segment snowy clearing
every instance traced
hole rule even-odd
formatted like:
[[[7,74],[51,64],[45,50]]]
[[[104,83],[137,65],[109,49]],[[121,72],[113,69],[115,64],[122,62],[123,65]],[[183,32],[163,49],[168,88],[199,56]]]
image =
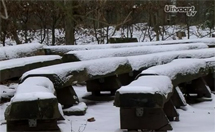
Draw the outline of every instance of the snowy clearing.
[[[66,121],[59,121],[59,126],[63,132],[69,132],[72,128],[72,132],[124,132],[124,130],[121,130],[120,127],[119,108],[113,106],[113,102],[114,96],[108,96],[93,98],[90,93],[86,92],[86,87],[74,86],[74,88],[81,102],[85,102],[88,107],[87,113],[83,116],[65,116]],[[167,131],[170,132],[215,132],[215,95],[212,94],[213,101],[208,101],[191,104],[187,106],[183,109],[177,109],[180,115],[180,122],[171,122],[172,128],[173,126],[173,131]],[[4,113],[5,109],[8,105],[8,102],[0,105],[0,132],[6,132],[6,126],[4,118]],[[95,118],[95,122],[87,122],[87,118],[88,119],[93,117]]]

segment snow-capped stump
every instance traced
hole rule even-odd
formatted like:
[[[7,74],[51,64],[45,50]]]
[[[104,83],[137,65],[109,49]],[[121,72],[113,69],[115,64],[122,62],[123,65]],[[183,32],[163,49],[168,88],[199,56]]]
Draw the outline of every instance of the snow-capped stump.
[[[173,51],[186,50],[197,49],[201,49],[208,48],[208,46],[206,44],[202,43],[196,43],[192,44],[183,44],[173,45],[147,46],[138,47],[120,48],[113,49],[93,50],[89,50],[75,51],[71,51],[65,54],[64,53],[63,60],[65,62],[80,61],[87,60],[98,59],[102,58],[115,57],[121,57],[132,56],[148,54],[160,52]]]
[[[63,118],[60,112],[60,108],[56,97],[54,94],[54,86],[52,82],[47,78],[43,77],[32,77],[27,79],[18,86],[17,91],[13,98],[11,99],[11,103],[7,108],[5,112],[5,119],[7,122],[7,131],[55,131],[59,130],[58,126],[57,125],[57,120],[63,119]]]
[[[1,65],[0,66],[0,73],[1,79],[0,77],[0,82],[2,82],[9,79],[18,78],[22,76],[22,74],[26,72],[27,71],[40,67],[47,66],[55,64],[57,64],[61,63],[61,57],[57,55],[42,55],[38,56],[34,56],[22,58],[11,59],[9,60],[0,61]]]
[[[126,86],[124,86],[117,90],[115,97],[114,104],[115,106],[120,107],[120,115],[121,129],[137,129],[152,130],[156,130],[163,131],[172,130],[172,128],[167,117],[170,118],[177,117],[179,116],[172,103],[167,101],[169,101],[173,91],[173,86],[171,81],[169,77],[165,76],[141,76],[136,80]],[[167,107],[163,112],[164,106]],[[165,103],[168,102],[167,106]]]
[[[30,56],[39,55],[43,55],[45,54],[43,50],[43,45],[38,43],[31,43],[27,44],[22,44],[14,46],[1,47],[0,50],[0,61],[5,60],[17,58],[20,58]]]

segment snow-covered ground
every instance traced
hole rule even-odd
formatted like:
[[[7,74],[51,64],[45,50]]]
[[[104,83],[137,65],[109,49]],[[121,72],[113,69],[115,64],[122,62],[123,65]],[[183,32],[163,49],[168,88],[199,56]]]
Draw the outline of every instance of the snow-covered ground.
[[[97,32],[98,37],[101,42],[99,43],[107,43],[107,38],[103,37],[107,35],[105,26],[103,29],[99,29],[98,28],[96,32],[95,31],[94,29],[88,29],[81,27],[77,27],[75,34],[76,42],[77,45],[98,44],[98,42],[95,36]],[[133,32],[132,37],[137,38],[138,42],[143,42],[156,41],[156,34],[153,29],[152,27],[148,27],[146,23],[136,23],[138,24],[133,24]],[[186,37],[181,38],[184,40],[188,39],[187,34],[186,25],[168,25],[159,28],[164,29],[164,30],[159,36],[160,40],[165,40],[163,41],[170,40],[174,40],[178,39],[176,35],[176,31],[181,31],[186,33]],[[206,38],[210,37],[209,31],[210,31],[208,28],[203,29],[201,25],[197,25],[195,26],[190,26],[190,39],[202,38]],[[122,34],[126,35],[128,30],[121,28],[114,33],[115,29],[115,27],[111,26],[109,28],[108,34],[108,38],[115,37],[122,37]],[[65,31],[62,29],[56,29],[55,31],[56,45],[63,45],[64,43]],[[38,31],[29,33],[29,34],[28,38],[31,39],[31,42],[38,43],[41,41],[41,32],[39,29]],[[51,45],[52,39],[52,34],[51,30],[48,30],[48,35],[43,42],[44,45]],[[6,40],[6,44],[7,46],[16,45],[15,41],[11,38],[7,38]],[[21,36],[22,30],[21,32],[20,30],[18,35],[21,41],[24,42],[24,37]],[[104,34],[99,33],[104,30]],[[0,43],[0,48],[2,45],[0,41]],[[213,30],[212,30],[213,33],[215,31]],[[130,34],[127,36],[130,37]]]
[[[91,96],[91,94],[87,92],[85,86],[73,86],[81,102],[85,102],[88,107],[87,113],[83,116],[65,116],[66,121],[59,121],[59,126],[63,132],[120,132],[126,131],[120,129],[120,125],[119,108],[114,106],[113,103],[114,96],[108,96],[107,93],[104,93],[104,96],[96,97]],[[209,101],[201,102],[194,104],[190,104],[186,106],[186,107],[182,109],[178,109],[180,116],[180,122],[170,122],[173,127],[173,131],[169,132],[215,132],[215,96],[213,93],[212,97],[214,101]],[[0,104],[0,132],[6,132],[6,123],[4,119],[4,113],[6,106],[7,108],[8,103]],[[87,119],[92,118],[92,117],[96,120],[92,122],[88,122]]]

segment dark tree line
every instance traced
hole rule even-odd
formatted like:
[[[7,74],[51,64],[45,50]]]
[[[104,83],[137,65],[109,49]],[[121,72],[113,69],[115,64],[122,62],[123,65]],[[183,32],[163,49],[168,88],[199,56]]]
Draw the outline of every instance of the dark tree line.
[[[215,3],[213,0],[208,1],[196,0],[178,0],[174,2],[171,0],[130,0],[121,1],[103,0],[13,0],[5,0],[8,15],[8,19],[1,18],[1,42],[4,46],[6,38],[11,38],[18,44],[31,42],[35,37],[35,33],[39,31],[39,37],[40,43],[44,43],[45,40],[48,39],[51,31],[51,44],[55,45],[57,39],[55,35],[55,29],[63,29],[65,35],[61,43],[70,44],[75,44],[76,39],[74,34],[81,28],[91,29],[98,43],[108,42],[110,25],[116,28],[112,35],[121,28],[124,30],[126,37],[133,37],[133,28],[132,24],[139,23],[147,23],[149,29],[140,29],[146,32],[152,28],[156,35],[156,40],[162,40],[165,33],[164,25],[183,24],[187,25],[188,37],[189,39],[189,26],[202,23],[205,28],[209,28],[212,34],[215,24],[215,17],[214,13]],[[175,4],[178,6],[194,5],[198,13],[193,17],[188,17],[183,14],[169,14],[164,11],[164,6],[168,4]],[[1,13],[4,12],[4,8],[1,3],[0,9]],[[150,41],[152,39],[150,35]]]

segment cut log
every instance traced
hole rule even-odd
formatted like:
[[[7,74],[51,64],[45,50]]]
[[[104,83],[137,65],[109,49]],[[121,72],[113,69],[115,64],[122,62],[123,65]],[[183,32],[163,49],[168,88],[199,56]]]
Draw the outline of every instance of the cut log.
[[[108,58],[95,60],[87,61],[76,62],[70,63],[60,64],[52,66],[45,67],[32,70],[25,73],[23,75],[21,79],[24,80],[30,76],[41,76],[41,75],[49,77],[51,81],[52,79],[57,77],[51,77],[51,75],[56,75],[59,79],[61,81],[57,81],[64,83],[60,86],[62,87],[66,87],[71,85],[76,82],[82,82],[84,81],[96,79],[103,78],[116,75],[130,72],[132,68],[131,67],[127,59],[119,57],[115,57],[117,58]]]
[[[61,63],[61,57],[56,55],[44,56],[40,55],[42,56],[37,56],[21,58],[14,59],[2,61],[0,63],[1,63],[0,72],[0,82],[2,82],[9,79],[17,78],[21,77],[23,73],[30,70],[41,67],[46,66],[57,64]]]
[[[127,43],[111,44],[93,45],[77,45],[67,46],[69,45],[61,46],[48,46],[44,47],[46,54],[52,54],[63,55],[68,52],[71,51],[84,50],[101,49],[117,48],[132,47],[148,46],[159,45],[168,45],[183,44],[200,43],[204,43],[208,45],[209,47],[213,47],[215,44],[215,39],[213,38],[206,38],[202,39],[196,39],[182,40],[164,41],[145,42],[131,43]]]
[[[206,62],[202,59],[177,59],[167,64],[155,66],[143,71],[141,74],[147,74],[152,73],[154,74],[167,76],[171,79],[173,84],[175,87],[182,83],[189,82],[200,77],[202,77],[208,74],[209,73],[209,69],[206,64]]]
[[[197,49],[204,49],[209,47],[206,44],[202,43],[197,43],[195,44],[187,44],[172,45],[154,46],[135,47],[123,48],[110,49],[96,50],[89,50],[75,51],[71,51],[67,53],[63,56],[63,61],[66,62],[81,61],[86,60],[90,60],[103,58],[114,57],[119,57],[134,56],[148,54],[161,52],[174,51],[186,50]]]
[[[0,61],[12,59],[17,58],[27,57],[32,56],[39,55],[43,55],[45,54],[43,50],[43,45],[38,43],[31,43],[27,44],[24,44],[12,46],[1,47],[0,52]]]

